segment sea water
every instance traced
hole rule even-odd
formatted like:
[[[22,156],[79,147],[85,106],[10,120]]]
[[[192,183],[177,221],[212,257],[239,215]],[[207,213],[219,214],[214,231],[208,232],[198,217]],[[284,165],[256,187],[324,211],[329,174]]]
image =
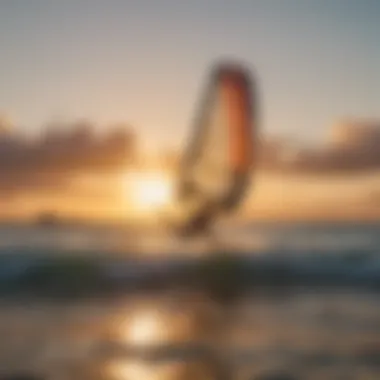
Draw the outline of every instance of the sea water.
[[[231,308],[228,323],[222,320],[225,310],[201,293],[171,288],[160,291],[135,292],[133,286],[140,279],[159,274],[166,276],[207,254],[210,247],[175,240],[154,232],[134,231],[120,227],[52,227],[3,225],[0,229],[0,338],[0,376],[22,373],[34,374],[49,379],[215,379],[227,374],[236,379],[258,379],[289,375],[296,379],[380,379],[380,261],[379,257],[380,226],[376,224],[265,224],[227,225],[217,248],[237,255],[246,264],[247,272],[255,285]],[[103,292],[99,284],[106,286],[108,282],[120,285]],[[165,348],[148,356],[151,345]],[[72,291],[79,287],[87,290],[79,293]],[[273,282],[276,290],[268,290]]]

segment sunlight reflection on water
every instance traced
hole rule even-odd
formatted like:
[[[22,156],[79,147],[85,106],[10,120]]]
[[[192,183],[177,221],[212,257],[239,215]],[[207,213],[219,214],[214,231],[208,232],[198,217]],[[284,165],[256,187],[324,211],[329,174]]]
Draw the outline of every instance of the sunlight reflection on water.
[[[190,379],[215,378],[211,372],[219,369],[213,368],[216,360],[210,360],[210,351],[207,345],[211,343],[216,331],[221,326],[220,315],[215,309],[208,304],[207,300],[199,296],[193,296],[182,294],[180,301],[174,297],[169,297],[165,300],[161,300],[154,302],[147,302],[135,307],[124,318],[119,318],[116,324],[116,334],[115,338],[121,344],[145,354],[151,349],[157,348],[158,357],[164,361],[148,360],[138,357],[114,359],[108,363],[107,370],[112,378],[123,380],[127,379],[134,380],[155,379],[159,380],[174,379]]]
[[[0,370],[7,373],[23,370],[40,371],[46,379],[97,380],[157,379],[162,380],[218,379],[217,372],[225,369],[207,351],[202,349],[182,350],[183,346],[199,347],[195,343],[203,343],[207,334],[212,343],[224,321],[218,322],[220,315],[204,298],[182,294],[163,297],[126,297],[114,303],[100,300],[57,305],[46,303],[3,305],[0,311]],[[300,291],[282,297],[259,296],[243,300],[237,307],[232,325],[225,327],[223,333],[233,337],[225,347],[231,355],[229,359],[236,365],[236,380],[244,372],[247,376],[243,379],[254,379],[257,374],[281,368],[285,368],[302,379],[333,379],[344,375],[350,367],[351,379],[379,379],[380,346],[380,303],[377,295],[332,292],[311,292]],[[162,356],[158,355],[158,359],[146,360],[138,355],[130,355],[128,344],[137,343],[146,348],[157,342],[170,345]]]

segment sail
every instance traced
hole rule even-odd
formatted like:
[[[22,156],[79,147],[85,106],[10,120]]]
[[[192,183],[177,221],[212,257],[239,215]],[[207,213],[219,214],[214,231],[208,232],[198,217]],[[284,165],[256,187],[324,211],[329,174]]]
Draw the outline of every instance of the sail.
[[[179,186],[179,196],[183,198],[192,198],[194,202],[205,200],[210,201],[221,209],[236,207],[240,201],[247,186],[254,157],[254,132],[256,128],[255,111],[253,103],[253,92],[251,80],[247,70],[237,64],[221,64],[214,69],[200,105],[200,110],[193,127],[193,132],[184,155]]]

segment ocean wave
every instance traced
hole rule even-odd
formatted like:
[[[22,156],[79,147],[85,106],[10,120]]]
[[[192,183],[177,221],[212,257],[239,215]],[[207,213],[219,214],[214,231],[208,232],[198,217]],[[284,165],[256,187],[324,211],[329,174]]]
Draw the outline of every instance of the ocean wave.
[[[0,252],[0,288],[3,292],[26,290],[30,292],[74,293],[99,292],[119,289],[125,291],[149,284],[154,288],[155,284],[176,286],[176,281],[191,269],[195,275],[192,282],[201,281],[200,276],[212,276],[216,272],[212,267],[218,267],[218,255],[214,255],[214,261],[207,266],[208,273],[204,270],[196,272],[208,257],[198,258],[175,257],[150,260],[138,260],[117,255],[106,255],[96,251],[91,255],[81,255],[66,251],[20,250],[4,251]],[[283,250],[268,252],[255,252],[251,255],[231,251],[232,260],[242,265],[236,266],[239,280],[246,285],[263,286],[309,285],[369,287],[380,288],[380,257],[375,251],[339,251],[327,253],[315,252],[305,252],[301,254]]]

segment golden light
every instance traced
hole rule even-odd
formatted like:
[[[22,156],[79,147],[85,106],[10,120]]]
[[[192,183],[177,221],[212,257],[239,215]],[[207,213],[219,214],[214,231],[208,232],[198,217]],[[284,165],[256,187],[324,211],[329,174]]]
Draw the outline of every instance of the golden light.
[[[131,206],[141,212],[153,212],[169,204],[172,198],[173,193],[172,184],[168,176],[160,172],[136,172],[132,173],[129,173],[126,178],[126,195],[131,203]]]
[[[135,345],[149,345],[161,343],[167,338],[168,331],[166,326],[159,313],[151,310],[147,310],[149,311],[137,313],[129,322],[128,328],[124,337],[124,339],[131,343]]]
[[[111,363],[109,370],[111,377],[117,380],[172,380],[179,379],[181,373],[180,369],[183,364],[178,362],[170,363],[151,363],[134,359],[136,360],[121,360]]]

